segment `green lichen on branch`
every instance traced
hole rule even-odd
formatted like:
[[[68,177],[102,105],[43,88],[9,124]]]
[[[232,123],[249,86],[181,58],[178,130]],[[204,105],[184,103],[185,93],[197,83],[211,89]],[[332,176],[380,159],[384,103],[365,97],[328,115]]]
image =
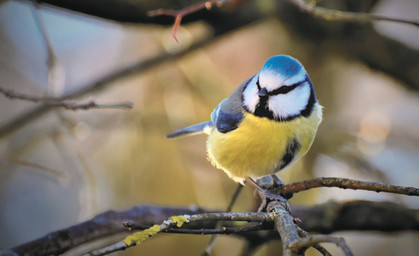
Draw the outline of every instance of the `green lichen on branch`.
[[[182,216],[173,216],[169,218],[170,222],[171,220],[173,224],[177,224],[175,225],[179,228],[181,228],[183,224],[189,222],[189,216],[184,215]]]
[[[175,225],[179,228],[181,228],[183,224],[189,222],[189,216],[185,215],[181,215],[183,216],[173,216],[171,217],[167,220],[162,223],[164,224],[158,225],[156,224],[149,228],[139,232],[137,232],[126,237],[123,241],[128,247],[133,246],[137,244],[140,244],[158,233],[167,229],[171,226]]]
[[[155,235],[161,230],[160,225],[158,225],[156,224],[151,227],[140,232],[137,232],[126,237],[123,241],[127,246],[131,246],[142,243],[151,237]]]

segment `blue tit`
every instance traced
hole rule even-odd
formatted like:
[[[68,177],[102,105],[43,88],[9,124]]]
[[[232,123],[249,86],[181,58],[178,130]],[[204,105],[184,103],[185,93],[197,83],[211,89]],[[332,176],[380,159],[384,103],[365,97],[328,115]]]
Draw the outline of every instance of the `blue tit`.
[[[222,101],[212,112],[210,121],[184,128],[167,135],[168,139],[186,135],[204,133],[208,134],[207,147],[208,157],[214,166],[224,171],[231,179],[242,184],[249,178],[253,179],[273,174],[290,166],[306,154],[311,146],[322,118],[322,108],[317,101],[312,83],[306,71],[300,62],[290,56],[278,55],[268,59],[260,71],[243,83],[227,98]]]

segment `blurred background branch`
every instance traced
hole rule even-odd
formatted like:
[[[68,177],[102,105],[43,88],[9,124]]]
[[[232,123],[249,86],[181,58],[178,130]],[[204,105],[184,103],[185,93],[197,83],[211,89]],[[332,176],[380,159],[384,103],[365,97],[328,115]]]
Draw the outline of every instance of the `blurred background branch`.
[[[48,90],[47,94],[51,96],[55,96],[60,93],[64,88],[65,74],[64,70],[57,57],[47,34],[44,23],[40,14],[40,5],[36,0],[32,0],[35,8],[32,9],[32,11],[35,23],[39,30],[42,38],[47,50],[47,55],[48,77]]]
[[[99,104],[92,100],[85,103],[78,103],[66,101],[61,98],[47,97],[43,97],[34,95],[30,95],[16,92],[12,90],[8,90],[0,87],[0,93],[7,97],[11,99],[16,99],[29,101],[37,103],[41,103],[47,105],[47,106],[60,107],[70,110],[85,110],[93,108],[100,109],[108,109],[112,108],[119,109],[130,109],[133,107],[133,103],[129,102],[116,103],[110,104]]]
[[[310,2],[303,0],[290,0],[290,2],[295,4],[302,11],[309,13],[315,17],[327,20],[336,21],[344,21],[358,23],[370,23],[374,21],[387,21],[391,22],[402,23],[410,25],[419,26],[419,22],[416,20],[410,20],[401,18],[397,18],[389,17],[382,15],[377,15],[359,12],[353,12],[334,10],[322,7],[316,7],[317,2]]]
[[[319,20],[299,11],[293,4],[288,4],[283,1],[278,1],[273,12],[267,13],[260,13],[253,3],[237,3],[238,7],[233,0],[232,6],[227,6],[225,11],[216,8],[209,10],[204,9],[193,13],[182,19],[184,23],[200,20],[208,22],[213,28],[215,33],[214,37],[207,39],[208,42],[217,36],[239,29],[250,23],[275,15],[289,28],[289,32],[299,36],[303,35],[306,40],[310,39],[313,44],[321,45],[321,42],[333,38],[333,44],[327,44],[329,53],[357,59],[371,67],[387,73],[405,82],[410,89],[419,90],[419,72],[415,72],[419,67],[411,63],[419,63],[419,51],[407,47],[376,32],[374,28],[368,25],[348,24],[344,22],[337,22],[333,19],[328,21]],[[172,18],[165,16],[147,16],[148,11],[161,8],[162,2],[146,1],[109,0],[100,2],[90,1],[41,0],[40,2],[100,17],[123,22],[148,23],[167,25],[172,23]],[[144,62],[140,62],[101,79],[90,85],[81,86],[82,90],[63,96],[64,99],[75,98],[98,90],[116,80],[134,73],[138,73],[170,59],[180,57],[187,53],[203,46],[204,42],[197,42],[192,47],[174,55],[166,54]],[[19,116],[7,124],[0,126],[0,139],[28,122],[40,117],[51,109],[47,106],[42,106]],[[369,12],[377,0],[369,0],[362,3],[349,3],[342,1],[338,2],[339,7],[345,11]],[[180,6],[175,2],[167,1],[167,8],[178,9],[185,6]],[[381,45],[372,50],[364,45]]]
[[[102,90],[116,81],[134,74],[139,74],[168,61],[179,58],[202,47],[211,42],[217,37],[248,24],[249,20],[245,19],[242,20],[238,19],[223,30],[219,30],[215,35],[197,41],[188,48],[172,53],[165,53],[146,60],[141,60],[123,69],[117,70],[94,82],[80,87],[80,89],[63,96],[60,100],[73,99],[88,94]],[[31,110],[25,113],[6,124],[0,126],[0,139],[3,138],[11,133],[16,131],[24,125],[41,117],[51,110],[51,106],[45,105]],[[92,4],[96,2],[88,2]]]
[[[273,10],[268,13],[261,13],[252,1],[233,1],[223,9],[216,8],[209,10],[203,9],[186,16],[181,20],[185,23],[200,20],[208,22],[215,31],[224,30],[233,24],[240,23],[244,25],[265,18],[274,16],[278,18],[294,33],[318,43],[333,38],[335,42],[332,47],[333,53],[356,59],[375,69],[388,73],[405,82],[411,89],[419,90],[419,72],[415,72],[417,67],[409,64],[419,62],[419,52],[403,45],[380,34],[371,26],[355,23],[375,20],[374,18],[362,19],[353,18],[341,20],[335,16],[325,15],[315,11],[322,7],[331,14],[346,12],[358,13],[360,16],[371,17],[367,15],[379,0],[357,1],[347,0],[337,1],[321,1],[318,7],[304,8],[305,12],[312,9],[315,14],[312,18],[311,13],[303,13],[298,9],[307,6],[302,0],[297,1],[275,1]],[[200,1],[184,1],[180,2],[164,1],[146,1],[110,0],[98,2],[91,1],[41,0],[41,2],[103,18],[124,22],[168,25],[173,23],[173,18],[165,16],[149,16],[146,12],[161,8],[176,10]],[[381,46],[374,48],[373,52],[366,50],[365,44]],[[417,21],[410,21],[410,24],[417,24]],[[240,22],[244,18],[248,22]],[[327,22],[322,18],[328,18]]]
[[[419,52],[380,34],[372,26],[361,24],[354,24],[332,20],[327,21],[316,19],[309,14],[303,13],[293,4],[282,1],[276,1],[274,10],[269,13],[261,13],[253,2],[247,3],[233,1],[223,9],[216,8],[194,12],[182,19],[184,23],[200,20],[208,22],[212,27],[215,34],[210,41],[218,35],[233,31],[253,22],[274,16],[280,19],[288,28],[289,32],[298,36],[303,36],[305,40],[310,40],[314,45],[322,47],[320,43],[327,40],[331,42],[326,45],[330,54],[341,55],[347,58],[354,58],[373,68],[387,73],[402,81],[412,90],[419,90],[419,72],[414,71],[419,68],[415,63],[419,63]],[[52,0],[42,1],[40,2],[100,17],[122,22],[149,23],[167,25],[173,22],[172,18],[165,16],[149,16],[146,12],[160,8],[163,3],[152,1],[137,1],[111,0],[96,2]],[[65,99],[75,98],[100,89],[111,82],[134,73],[139,73],[156,64],[161,63],[173,57],[180,57],[186,53],[203,46],[203,42],[198,42],[192,47],[172,56],[168,54],[151,59],[148,63],[139,63],[101,79],[90,85],[82,86],[80,91],[64,96]],[[46,105],[23,114],[7,124],[0,126],[0,138],[41,116],[49,110]],[[368,13],[377,1],[369,0],[370,1],[354,2],[342,1],[334,4],[336,8],[346,11],[363,12]],[[188,5],[184,1],[182,6],[175,2],[167,1],[165,8],[179,9]],[[330,1],[321,1],[327,7]],[[376,46],[380,47],[365,47],[365,45]]]
[[[333,38],[333,44],[327,44],[329,53],[357,59],[374,68],[387,73],[405,82],[410,89],[419,90],[419,72],[414,71],[419,67],[411,63],[419,63],[419,52],[409,48],[376,32],[372,26],[354,24],[350,25],[344,22],[328,21],[319,20],[310,16],[310,14],[302,13],[293,5],[278,1],[273,13],[264,14],[259,12],[252,2],[232,7],[227,6],[225,10],[216,9],[198,11],[187,16],[182,20],[186,23],[200,19],[208,22],[213,28],[216,36],[238,29],[252,22],[269,17],[273,14],[286,24],[290,32],[311,40],[313,44],[321,45],[321,42]],[[50,0],[52,1],[39,1],[76,11],[118,21],[128,22],[162,24],[171,24],[171,19],[164,16],[156,16],[150,17],[147,12],[161,7],[160,2],[148,1],[134,1],[112,0],[97,2]],[[115,80],[147,69],[149,64],[141,62],[124,70],[120,70],[109,76],[105,77],[90,85],[82,86],[80,91],[64,96],[65,99],[78,97],[95,91]],[[46,105],[24,114],[7,124],[0,126],[0,138],[17,129],[28,122],[40,117],[50,109]],[[350,11],[369,12],[374,5],[376,1],[365,1],[361,4],[341,2],[339,8]],[[151,66],[155,63],[162,63],[174,56],[166,55],[150,60]],[[202,42],[199,42],[189,49],[176,55],[180,57],[185,53],[203,46]],[[168,1],[167,8],[179,8],[181,7]],[[370,47],[363,47],[367,45],[381,45],[374,48],[373,52]]]

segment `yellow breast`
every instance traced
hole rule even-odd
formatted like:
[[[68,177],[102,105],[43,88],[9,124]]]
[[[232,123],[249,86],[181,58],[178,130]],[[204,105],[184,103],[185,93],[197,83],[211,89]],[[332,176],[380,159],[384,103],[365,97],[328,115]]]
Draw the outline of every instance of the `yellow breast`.
[[[207,150],[209,159],[216,167],[225,171],[229,177],[238,182],[242,183],[248,177],[254,178],[272,174],[276,171],[280,162],[286,151],[287,146],[289,142],[295,139],[302,145],[293,161],[298,159],[306,153],[310,148],[322,118],[321,106],[317,104],[309,118],[302,117],[286,122],[280,122],[258,117],[250,113],[246,113],[241,123],[237,129],[227,133],[221,133],[214,129],[210,132],[207,143]]]

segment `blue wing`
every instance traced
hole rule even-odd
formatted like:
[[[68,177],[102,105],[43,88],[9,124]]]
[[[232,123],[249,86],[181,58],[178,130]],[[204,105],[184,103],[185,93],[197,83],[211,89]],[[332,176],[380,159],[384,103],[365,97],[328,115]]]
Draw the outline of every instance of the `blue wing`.
[[[251,77],[237,88],[230,96],[222,101],[214,110],[211,115],[211,120],[219,132],[226,133],[235,130],[240,124],[243,119],[244,115],[243,103],[242,94],[247,85],[252,79],[254,77]]]
[[[233,113],[225,112],[222,109],[220,103],[211,115],[211,120],[215,125],[215,126],[219,132],[224,133],[234,130],[238,127],[241,122],[243,118],[243,114],[240,112]]]
[[[193,135],[203,133],[205,129],[214,127],[215,126],[218,131],[222,133],[226,133],[236,129],[242,121],[243,117],[244,110],[243,108],[242,93],[247,84],[251,81],[252,77],[242,84],[227,98],[222,101],[214,110],[211,115],[211,121],[206,122],[187,127],[173,132],[165,136],[168,138],[174,138],[187,135]]]

